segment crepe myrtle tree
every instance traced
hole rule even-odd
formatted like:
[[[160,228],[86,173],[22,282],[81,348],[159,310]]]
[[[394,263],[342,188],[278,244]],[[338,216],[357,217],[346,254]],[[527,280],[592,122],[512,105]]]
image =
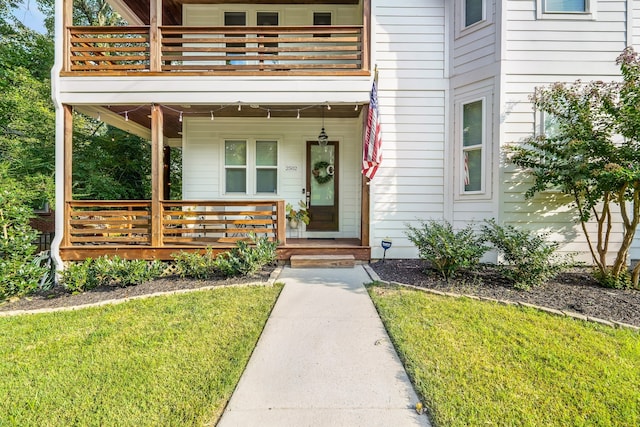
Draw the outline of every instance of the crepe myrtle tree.
[[[548,189],[558,189],[571,196],[594,262],[597,268],[597,276],[602,285],[616,287],[639,286],[640,262],[629,275],[627,264],[629,252],[640,218],[640,58],[633,49],[627,47],[617,59],[623,81],[606,83],[601,81],[587,82],[577,81],[571,84],[557,83],[536,90],[531,99],[536,108],[553,118],[554,130],[548,134],[528,137],[523,143],[507,146],[509,161],[522,169],[533,177],[533,184],[525,194],[529,198]],[[623,235],[614,260],[607,260],[614,223],[622,224]],[[595,220],[595,229],[586,226],[589,220]]]

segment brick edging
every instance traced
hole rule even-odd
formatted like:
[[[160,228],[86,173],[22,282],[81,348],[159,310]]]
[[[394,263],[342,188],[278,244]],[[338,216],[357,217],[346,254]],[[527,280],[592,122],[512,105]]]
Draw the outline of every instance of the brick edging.
[[[569,311],[550,308],[522,302],[516,302],[472,295],[454,293],[450,292],[445,292],[427,288],[396,282],[383,281],[376,272],[372,269],[370,265],[364,265],[365,270],[373,282],[374,281],[389,285],[395,285],[417,290],[437,295],[459,298],[463,297],[471,299],[493,302],[501,304],[532,308],[541,311],[554,315],[568,317],[579,320],[596,323],[612,327],[631,329],[640,333],[640,327],[622,322],[611,320],[606,320]]]

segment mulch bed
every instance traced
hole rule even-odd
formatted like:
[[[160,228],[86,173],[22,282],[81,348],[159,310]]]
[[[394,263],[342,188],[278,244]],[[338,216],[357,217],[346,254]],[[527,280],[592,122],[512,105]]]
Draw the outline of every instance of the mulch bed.
[[[98,287],[87,292],[72,294],[59,286],[49,291],[36,293],[18,300],[0,304],[0,311],[50,309],[98,303],[107,300],[115,300],[156,293],[216,286],[224,286],[249,283],[266,283],[275,267],[268,267],[251,277],[215,278],[206,280],[184,279],[174,276],[158,279],[138,285],[126,287],[106,286]]]
[[[425,272],[426,265],[423,261],[416,259],[391,260],[379,261],[370,265],[382,280],[403,283],[443,291],[516,302],[522,302],[581,314],[588,316],[640,326],[640,291],[603,288],[594,280],[589,269],[582,268],[563,273],[545,285],[526,291],[517,290],[488,266],[476,273],[462,272],[447,283],[436,273],[432,271]],[[268,267],[252,277],[224,278],[204,280],[182,279],[176,276],[159,279],[138,285],[123,288],[112,286],[100,287],[84,293],[72,294],[59,287],[47,292],[42,292],[10,302],[0,303],[0,311],[29,310],[76,306],[155,293],[215,286],[225,286],[237,284],[267,282],[275,267]]]
[[[586,268],[577,268],[559,275],[554,279],[542,286],[525,291],[515,289],[512,284],[502,278],[488,265],[478,273],[462,272],[447,283],[434,271],[425,272],[426,266],[425,262],[417,259],[406,259],[398,260],[393,259],[370,264],[382,280],[407,284],[443,291],[516,302],[522,302],[560,310],[573,312],[588,316],[640,326],[640,291],[603,288],[597,284],[591,274],[591,270]]]

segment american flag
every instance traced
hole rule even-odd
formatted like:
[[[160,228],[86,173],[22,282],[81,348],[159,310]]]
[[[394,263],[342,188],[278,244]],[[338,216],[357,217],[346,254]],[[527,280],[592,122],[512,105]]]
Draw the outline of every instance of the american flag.
[[[464,152],[464,186],[469,185],[470,182],[468,158],[468,152]]]
[[[381,131],[379,116],[377,89],[377,80],[378,74],[376,70],[371,91],[366,127],[363,137],[363,154],[362,173],[372,181],[382,160]]]

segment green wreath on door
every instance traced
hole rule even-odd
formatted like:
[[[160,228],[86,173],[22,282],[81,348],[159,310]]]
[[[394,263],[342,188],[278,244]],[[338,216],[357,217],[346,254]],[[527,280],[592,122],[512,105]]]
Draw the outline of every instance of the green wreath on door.
[[[329,163],[325,161],[319,161],[314,164],[312,172],[316,181],[320,184],[324,184],[328,182],[333,178],[334,172],[334,166]]]

